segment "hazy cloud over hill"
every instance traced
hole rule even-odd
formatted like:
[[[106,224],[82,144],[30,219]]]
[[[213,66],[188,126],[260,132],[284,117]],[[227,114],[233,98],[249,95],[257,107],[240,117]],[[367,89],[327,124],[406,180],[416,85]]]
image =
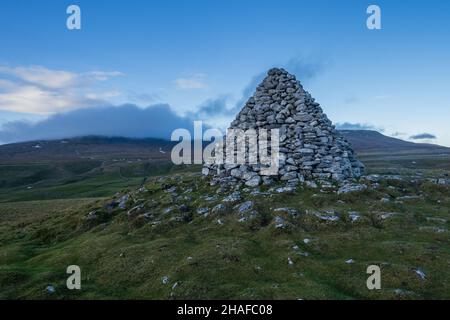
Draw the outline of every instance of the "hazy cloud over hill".
[[[177,128],[185,128],[191,130],[193,124],[190,119],[176,115],[171,109],[169,105],[163,104],[151,106],[147,108],[140,108],[134,105],[111,106],[77,110],[66,113],[54,115],[40,122],[34,123],[23,121],[15,121],[4,124],[0,131],[0,139],[1,143],[43,139],[55,139],[89,135],[122,136],[137,138],[151,137],[169,139],[173,130]]]
[[[343,123],[336,123],[336,125],[335,125],[338,130],[369,130],[384,131],[382,130],[371,124],[365,123],[353,123],[345,122]]]

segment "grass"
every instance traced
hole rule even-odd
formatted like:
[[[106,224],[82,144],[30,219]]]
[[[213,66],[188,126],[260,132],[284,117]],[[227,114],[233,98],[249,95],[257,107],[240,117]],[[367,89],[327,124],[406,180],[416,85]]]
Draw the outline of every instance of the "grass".
[[[138,164],[108,163],[97,161],[74,161],[70,162],[18,165],[0,165],[0,203],[23,201],[52,200],[57,199],[95,198],[112,195],[119,190],[126,188],[137,188],[144,183],[147,178],[152,176],[175,173],[181,171],[191,170],[182,166],[178,167],[166,162],[161,163],[143,162]]]
[[[135,204],[129,203],[127,210],[115,209],[110,215],[103,211],[106,199],[63,200],[8,204],[0,204],[0,215],[2,219],[2,254],[0,260],[0,298],[79,299],[331,299],[436,299],[450,298],[450,272],[448,266],[450,251],[448,232],[438,233],[422,227],[436,227],[436,222],[427,220],[426,217],[449,219],[449,188],[422,184],[418,185],[397,181],[396,191],[392,191],[387,182],[378,189],[354,194],[339,196],[306,189],[293,195],[253,196],[244,193],[246,199],[254,200],[261,215],[273,217],[275,207],[292,207],[301,212],[334,210],[342,214],[343,219],[334,223],[321,221],[311,215],[303,214],[298,218],[286,217],[292,226],[285,230],[275,229],[273,222],[265,224],[260,220],[239,224],[237,211],[231,206],[223,214],[204,217],[195,214],[198,207],[213,207],[217,202],[207,202],[203,196],[216,193],[200,177],[190,174],[178,174],[161,179],[153,177],[146,185],[148,192],[132,194]],[[82,291],[70,291],[65,288],[66,266],[78,264],[82,270]],[[366,267],[372,263],[382,266],[382,290],[371,291],[366,288]],[[423,200],[413,200],[402,203],[380,203],[379,199],[390,192],[392,196],[423,194],[425,190],[429,191]],[[148,222],[140,215],[129,217],[126,212],[138,203],[146,203],[144,211],[152,213],[156,217]],[[176,207],[187,203],[191,212],[192,220],[188,222],[173,220],[183,214]],[[393,211],[399,214],[374,224],[374,214]],[[359,211],[362,219],[353,223],[344,217],[347,211]],[[85,217],[92,210],[98,210],[98,220],[87,221]],[[422,281],[414,271],[415,267],[425,271],[428,279]],[[44,289],[49,284],[56,286],[56,293],[50,296]],[[173,196],[165,191],[171,186],[176,186],[178,196]],[[169,284],[165,285],[161,280],[163,276],[169,276]],[[174,208],[171,213],[163,213],[168,206]],[[395,289],[401,289],[406,295],[395,294]],[[355,264],[345,264],[347,259],[355,259]],[[217,225],[216,219],[223,219],[224,225]],[[449,222],[437,224],[448,229]],[[302,256],[297,252],[308,252],[309,256]],[[308,244],[303,243],[304,238],[312,239]],[[295,263],[288,266],[288,257]],[[183,194],[190,187],[193,192]]]
[[[273,194],[257,197],[242,189],[241,201],[226,206],[224,211],[204,217],[197,213],[197,208],[212,208],[232,191],[211,186],[197,174],[198,167],[180,168],[162,164],[137,163],[129,164],[67,164],[61,165],[0,166],[3,184],[0,190],[0,299],[450,299],[450,239],[448,232],[450,225],[450,191],[448,187],[408,178],[401,181],[383,180],[378,187],[351,194],[322,193],[315,189],[300,189],[294,194]],[[363,160],[369,167],[369,172],[429,177],[450,173],[448,163],[438,157],[436,161],[407,158],[397,159],[368,155]],[[75,264],[82,269],[82,291],[71,291],[66,288],[66,267]],[[370,291],[366,288],[367,267],[373,264],[381,266],[382,289]],[[240,216],[234,206],[248,200],[253,201],[257,217],[244,223],[238,222]],[[125,194],[132,196],[125,209],[107,210],[105,205]],[[337,222],[323,221],[314,216],[315,212],[325,213],[332,210],[341,217]],[[294,208],[301,214],[296,218],[273,210],[282,207]],[[290,224],[286,229],[276,229],[274,219],[279,214]],[[360,219],[352,223],[348,212],[358,211]],[[126,212],[141,204],[142,209],[129,216]],[[424,270],[427,279],[422,280],[414,270]],[[57,290],[50,295],[44,288],[52,284]],[[383,220],[380,215],[390,212],[397,213]],[[94,211],[95,219],[87,219],[88,214]],[[161,282],[166,275],[169,279],[168,285]],[[32,179],[34,188],[26,189]],[[417,196],[399,201],[403,196]],[[137,189],[144,184],[147,191]],[[346,264],[352,258],[354,263]]]

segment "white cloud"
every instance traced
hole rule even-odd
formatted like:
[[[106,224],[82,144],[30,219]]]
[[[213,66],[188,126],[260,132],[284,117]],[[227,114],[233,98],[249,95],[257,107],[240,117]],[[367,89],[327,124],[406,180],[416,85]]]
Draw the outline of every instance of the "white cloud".
[[[57,70],[50,70],[40,66],[22,67],[11,68],[11,67],[0,66],[0,73],[11,76],[26,82],[31,83],[50,88],[60,88],[69,86],[74,84],[77,78],[76,74],[70,72]]]
[[[94,71],[84,74],[87,78],[91,78],[100,81],[105,81],[113,77],[124,76],[124,74],[118,71],[107,72],[101,71]]]
[[[0,93],[0,109],[10,111],[43,115],[47,115],[59,112],[62,112],[95,105],[97,103],[87,95],[89,94],[84,95],[69,91],[56,91],[46,90],[36,86],[28,85],[26,86],[17,86],[12,90],[5,93]]]
[[[6,77],[6,79],[0,79],[0,110],[5,110],[15,112],[30,113],[42,115],[46,115],[94,106],[103,103],[109,99],[120,95],[120,92],[112,90],[108,91],[96,90],[95,83],[108,80],[112,77],[122,76],[122,72],[114,71],[109,72],[103,71],[94,71],[83,73],[78,73],[62,70],[53,70],[41,66],[17,67],[0,66],[0,76]]]
[[[175,85],[176,83],[177,88],[185,90],[199,89],[203,89],[208,87],[208,86],[204,81],[204,77],[205,79],[206,75],[201,73],[198,73],[191,76],[192,77],[183,78],[179,78],[175,80]]]
[[[87,99],[96,100],[106,100],[117,97],[121,95],[121,92],[119,91],[107,91],[105,92],[90,92],[85,94],[85,96]]]
[[[93,71],[85,73],[78,73],[62,70],[54,70],[39,66],[15,67],[0,66],[0,74],[8,75],[28,83],[43,87],[54,89],[68,88],[69,87],[86,85],[93,81],[105,81],[112,77],[122,76],[122,72],[114,71],[109,72],[101,71]]]
[[[2,79],[0,79],[0,90],[7,90],[15,87],[15,83],[14,82]]]

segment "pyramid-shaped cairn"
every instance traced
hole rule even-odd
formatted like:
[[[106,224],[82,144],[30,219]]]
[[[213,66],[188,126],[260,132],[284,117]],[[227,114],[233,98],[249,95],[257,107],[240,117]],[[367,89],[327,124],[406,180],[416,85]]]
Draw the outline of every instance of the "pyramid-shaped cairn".
[[[203,175],[212,175],[216,181],[231,182],[236,182],[240,180],[249,186],[256,186],[261,183],[269,184],[276,180],[284,181],[289,185],[294,185],[305,181],[340,182],[359,177],[364,173],[364,165],[357,160],[350,145],[334,127],[320,106],[293,76],[283,69],[274,68],[268,71],[268,74],[231,124],[230,128],[247,130],[252,129],[267,129],[270,134],[270,129],[279,128],[279,167],[278,174],[273,176],[264,176],[260,174],[261,165],[205,164],[203,171]]]

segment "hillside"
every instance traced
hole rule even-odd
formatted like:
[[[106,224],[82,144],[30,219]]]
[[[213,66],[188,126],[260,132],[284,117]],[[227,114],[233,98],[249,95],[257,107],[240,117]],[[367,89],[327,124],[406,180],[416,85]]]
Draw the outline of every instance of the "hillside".
[[[110,198],[21,202],[0,204],[0,238],[3,253],[0,257],[0,299],[294,299],[448,299],[450,290],[448,262],[450,258],[449,226],[449,187],[427,181],[413,182],[395,177],[378,178],[372,177],[364,182],[366,189],[352,193],[340,194],[327,190],[300,188],[295,192],[280,187],[255,189],[239,188],[230,189],[218,185],[212,186],[197,174],[177,174],[149,179],[144,188],[123,190]],[[65,287],[67,265],[79,265],[82,271],[82,290],[70,291]],[[381,266],[382,290],[368,290],[366,286],[368,265]]]
[[[138,162],[143,161],[164,161],[170,159],[170,151],[175,142],[158,139],[137,139],[117,137],[113,138],[92,136],[60,140],[37,141],[0,145],[0,164],[11,163],[47,162],[81,160],[124,161]],[[450,154],[450,148],[444,147],[438,145],[414,143],[386,136],[376,131],[364,130],[343,130],[340,131],[351,144],[357,153],[402,153],[406,152],[436,154],[445,153]]]
[[[25,142],[0,146],[0,202],[27,200],[41,200],[107,196],[113,194],[122,188],[139,186],[150,176],[169,173],[173,170],[177,171],[184,167],[176,167],[169,161],[171,146],[170,142],[156,139],[140,139],[89,137],[62,140]]]
[[[112,138],[93,136],[86,137],[75,138],[60,140],[51,140],[37,141],[0,145],[0,163],[17,163],[57,161],[84,160],[123,161],[139,161],[143,160],[158,161],[170,159],[170,150],[173,143],[165,140],[148,138],[149,139],[136,139],[117,137]]]
[[[263,186],[255,190],[236,186],[231,189],[221,185],[212,185],[199,175],[200,168],[195,166],[173,166],[168,160],[170,143],[164,141],[90,137],[57,141],[43,141],[0,146],[0,239],[3,253],[0,257],[0,299],[338,299],[449,299],[450,274],[446,263],[450,258],[448,230],[450,226],[449,207],[450,162],[445,148],[434,146],[427,153],[415,152],[424,149],[420,145],[405,143],[409,150],[381,147],[399,143],[380,134],[351,132],[346,135],[357,146],[363,134],[368,134],[367,143],[356,148],[369,173],[380,174],[363,179],[356,192],[340,194],[334,189],[299,187],[295,192],[284,188]],[[82,271],[82,291],[69,291],[66,287],[66,266],[78,264]],[[370,292],[366,287],[367,265],[381,265],[383,289]],[[375,147],[366,152],[368,144]]]
[[[138,139],[97,137],[93,136],[61,140],[24,142],[0,146],[0,202],[8,201],[35,200],[107,196],[122,188],[139,186],[149,177],[187,169],[172,164],[170,160],[171,149],[175,142],[156,139]],[[342,131],[346,138],[354,146],[359,158],[366,166],[369,173],[404,174],[414,174],[418,172],[431,176],[445,174],[450,168],[450,149],[435,145],[417,144],[388,137],[374,131]],[[188,170],[197,170],[196,166]]]
[[[433,144],[416,143],[410,142],[395,138],[386,136],[377,131],[369,130],[340,130],[341,134],[350,142],[355,150],[360,153],[371,152],[402,152],[431,153],[450,153],[450,148],[445,147]]]

